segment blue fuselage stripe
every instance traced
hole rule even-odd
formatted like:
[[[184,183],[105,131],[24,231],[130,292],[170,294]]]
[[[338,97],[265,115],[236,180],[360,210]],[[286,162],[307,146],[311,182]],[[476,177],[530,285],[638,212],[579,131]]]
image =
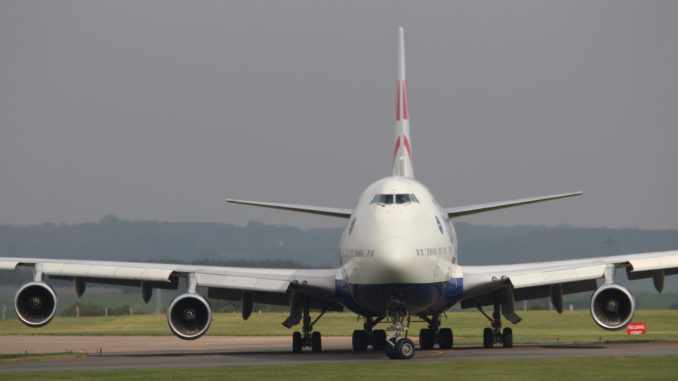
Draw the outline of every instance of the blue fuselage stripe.
[[[336,280],[336,292],[339,299],[348,309],[360,315],[383,316],[389,311],[393,312],[397,310],[413,314],[424,314],[428,315],[441,313],[449,309],[461,299],[463,288],[463,278],[453,278],[446,282],[406,284],[351,284],[341,280]]]

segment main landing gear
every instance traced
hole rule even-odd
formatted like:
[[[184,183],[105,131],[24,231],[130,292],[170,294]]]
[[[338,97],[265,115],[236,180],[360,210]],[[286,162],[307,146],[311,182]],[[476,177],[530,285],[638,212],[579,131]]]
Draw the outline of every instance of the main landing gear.
[[[513,340],[512,329],[507,327],[502,330],[501,315],[501,296],[496,294],[494,302],[494,309],[492,317],[488,316],[479,305],[477,308],[491,323],[491,327],[485,328],[483,331],[483,348],[492,348],[496,344],[501,343],[504,348],[513,348]]]
[[[388,330],[392,332],[387,337],[384,349],[387,356],[392,359],[410,359],[414,356],[416,349],[413,341],[407,337],[407,332],[409,328],[410,320],[409,315],[407,318],[407,325],[403,324],[403,318],[400,313],[396,312],[393,316],[390,317],[392,324]],[[404,334],[404,338],[400,336]]]
[[[303,308],[303,323],[302,332],[294,332],[292,336],[292,344],[293,352],[300,353],[304,347],[311,347],[313,352],[322,352],[322,337],[320,331],[313,331],[314,324],[323,316],[327,309],[323,309],[321,313],[311,322],[309,303],[304,303]]]
[[[428,328],[421,329],[419,335],[420,348],[424,350],[434,349],[433,348],[437,343],[440,349],[450,349],[453,345],[453,331],[449,328],[440,328],[440,315],[432,315],[430,318],[424,315],[420,315],[421,318],[428,323]]]
[[[376,325],[383,320],[383,317],[375,319],[369,316],[365,317],[364,330],[354,330],[352,340],[353,351],[366,351],[370,345],[374,351],[383,350],[386,344],[386,334],[384,330],[372,330]]]

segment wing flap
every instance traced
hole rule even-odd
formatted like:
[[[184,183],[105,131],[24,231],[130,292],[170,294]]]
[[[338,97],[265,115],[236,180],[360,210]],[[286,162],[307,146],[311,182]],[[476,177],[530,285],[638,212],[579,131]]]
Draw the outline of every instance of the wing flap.
[[[269,279],[258,277],[254,277],[236,276],[198,273],[196,275],[197,281],[199,286],[233,289],[252,291],[263,291],[285,293],[291,282],[284,280]]]
[[[503,285],[495,284],[494,287],[486,288],[481,292],[471,292],[466,295],[466,291],[464,298],[461,303],[462,308],[474,308],[478,306],[482,306],[493,305],[494,301],[494,297],[491,293],[510,287],[510,284]],[[551,285],[534,286],[519,288],[515,288],[513,291],[515,301],[520,301],[541,298],[548,298],[551,294]],[[585,280],[581,281],[560,283],[564,295],[595,290],[597,286],[596,280]]]
[[[191,274],[195,275],[198,286],[208,287],[210,294],[229,297],[240,294],[244,291],[250,291],[257,296],[257,302],[274,301],[278,303],[288,299],[289,295],[296,293],[311,296],[315,304],[320,306],[331,305],[334,310],[342,310],[336,299],[335,288],[337,269],[293,269],[253,268],[131,262],[117,262],[78,260],[67,260],[36,258],[11,258],[1,257],[0,262],[0,270],[14,270],[16,266],[39,267],[44,275],[53,279],[72,280],[79,278],[88,282],[134,286],[139,286],[143,283],[155,288],[176,289],[180,278]]]
[[[19,261],[13,260],[0,260],[0,270],[14,270],[19,263]]]
[[[586,265],[582,266],[572,265],[568,267],[559,269],[529,269],[522,271],[502,271],[500,267],[493,267],[495,271],[490,271],[484,275],[484,280],[475,279],[477,281],[488,282],[492,279],[509,279],[513,287],[517,289],[531,287],[592,279],[597,279],[603,276],[606,264],[599,264],[597,265]],[[470,275],[479,275],[477,274],[468,274]]]
[[[145,281],[160,281],[169,282],[173,269],[164,269],[144,267],[126,266],[67,263],[51,262],[41,262],[43,274],[51,276],[71,277],[92,278],[103,278]]]
[[[661,252],[634,254],[560,261],[492,266],[469,266],[463,267],[464,279],[464,299],[461,306],[465,308],[493,303],[491,294],[506,288],[513,288],[516,300],[522,300],[548,296],[552,286],[561,285],[564,294],[593,290],[597,287],[596,280],[604,278],[606,266],[612,265],[618,268],[626,268],[629,280],[654,277],[660,285],[664,275],[678,274],[678,251]],[[656,289],[661,290],[661,286]]]
[[[629,262],[632,267],[632,272],[665,269],[678,268],[678,254],[669,255],[659,256],[648,258],[630,259]]]

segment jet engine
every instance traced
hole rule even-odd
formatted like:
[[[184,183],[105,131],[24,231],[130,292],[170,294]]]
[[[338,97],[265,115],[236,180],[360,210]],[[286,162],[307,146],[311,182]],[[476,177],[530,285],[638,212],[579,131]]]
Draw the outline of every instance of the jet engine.
[[[609,330],[618,330],[623,328],[632,320],[636,307],[634,298],[626,288],[618,284],[612,283],[603,285],[596,290],[591,298],[591,313],[594,320],[600,327]]]
[[[49,323],[55,315],[57,304],[57,296],[53,288],[44,282],[38,281],[34,281],[25,284],[18,290],[15,296],[15,311],[20,320],[29,327],[40,327]]]
[[[181,339],[190,340],[196,339],[202,336],[208,329],[211,322],[211,309],[206,299],[197,293],[184,293],[174,298],[170,304],[167,313],[169,326],[173,333]]]

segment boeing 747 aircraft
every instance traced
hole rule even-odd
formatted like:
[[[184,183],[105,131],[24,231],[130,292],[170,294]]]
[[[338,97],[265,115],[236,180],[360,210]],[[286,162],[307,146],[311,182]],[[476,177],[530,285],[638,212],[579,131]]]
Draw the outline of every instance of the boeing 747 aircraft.
[[[459,302],[462,308],[477,308],[489,321],[489,327],[484,329],[482,343],[486,349],[500,343],[505,348],[513,347],[512,329],[502,327],[502,316],[513,324],[521,320],[514,308],[515,301],[549,297],[557,312],[562,312],[564,294],[593,291],[590,303],[592,319],[605,330],[618,330],[626,326],[634,316],[635,302],[628,290],[615,282],[616,269],[624,269],[629,279],[652,278],[656,289],[661,292],[665,275],[678,274],[678,251],[671,251],[560,261],[494,266],[463,266],[458,259],[456,235],[451,220],[458,217],[510,207],[581,195],[577,192],[449,208],[441,207],[427,188],[414,177],[405,67],[404,31],[400,27],[398,34],[395,128],[392,173],[368,186],[353,209],[239,200],[227,200],[233,203],[323,215],[347,220],[339,245],[341,267],[334,269],[267,269],[143,263],[0,257],[0,269],[13,270],[20,266],[33,268],[33,280],[20,287],[15,296],[15,313],[24,324],[38,328],[50,322],[57,311],[57,294],[44,280],[48,278],[72,281],[77,295],[82,296],[88,283],[138,286],[145,302],[151,300],[153,289],[177,289],[185,287],[185,291],[174,298],[167,309],[169,329],[181,339],[192,340],[201,337],[209,328],[212,318],[209,298],[241,301],[243,319],[248,319],[255,303],[289,306],[289,316],[282,324],[289,328],[301,324],[301,330],[292,334],[292,350],[300,353],[306,346],[319,353],[322,347],[321,333],[314,330],[314,323],[327,311],[349,310],[363,318],[362,328],[353,332],[354,351],[383,350],[391,359],[409,359],[415,355],[415,346],[407,330],[412,319],[424,320],[429,326],[419,332],[419,345],[422,350],[434,348],[447,349],[453,347],[453,331],[441,326],[441,315]],[[486,314],[482,307],[494,309],[491,315]],[[386,330],[376,329],[379,324],[387,324]],[[318,316],[311,318],[311,310],[318,311]]]

